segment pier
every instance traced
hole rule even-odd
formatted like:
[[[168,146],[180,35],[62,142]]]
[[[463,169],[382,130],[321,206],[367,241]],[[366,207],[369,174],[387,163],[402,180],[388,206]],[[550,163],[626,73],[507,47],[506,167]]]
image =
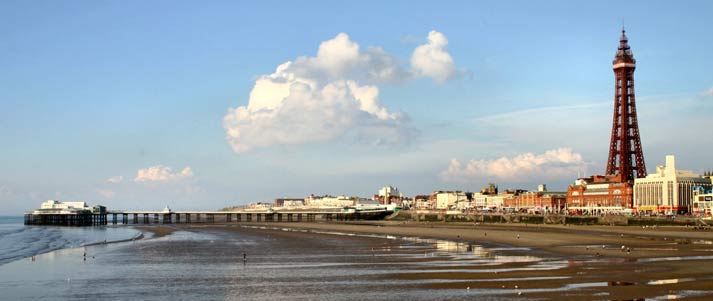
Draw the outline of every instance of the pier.
[[[335,210],[313,211],[306,210],[302,211],[293,210],[285,211],[182,211],[176,212],[168,211],[129,211],[119,210],[96,213],[85,212],[81,213],[40,213],[34,212],[24,214],[24,225],[84,226],[119,225],[179,224],[262,222],[304,222],[358,220],[369,219],[381,219],[394,212],[385,208],[381,210],[369,210],[368,212]]]

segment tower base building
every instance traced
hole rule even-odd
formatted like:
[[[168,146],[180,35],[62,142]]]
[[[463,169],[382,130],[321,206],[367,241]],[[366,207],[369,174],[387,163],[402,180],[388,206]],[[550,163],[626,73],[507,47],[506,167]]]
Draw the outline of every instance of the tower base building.
[[[621,175],[613,175],[607,176],[595,175],[590,177],[578,179],[575,184],[568,187],[566,199],[567,210],[571,213],[578,214],[591,214],[620,213],[627,210],[631,211],[633,189],[633,185],[628,182],[621,182]]]

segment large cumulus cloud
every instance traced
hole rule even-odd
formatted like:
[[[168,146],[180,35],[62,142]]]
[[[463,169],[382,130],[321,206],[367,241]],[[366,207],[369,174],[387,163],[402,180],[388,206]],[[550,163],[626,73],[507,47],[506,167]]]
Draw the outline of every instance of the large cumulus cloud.
[[[375,46],[364,50],[345,33],[340,33],[335,37],[320,44],[316,57],[302,57],[280,64],[272,74],[262,76],[257,79],[250,94],[247,105],[229,109],[223,120],[227,140],[235,152],[240,153],[256,148],[278,145],[292,145],[324,141],[346,136],[352,136],[359,141],[377,144],[399,144],[408,141],[417,131],[410,123],[405,113],[391,111],[381,103],[379,85],[402,82],[418,76],[430,77],[440,83],[452,77],[446,74],[455,68],[452,60],[445,50],[444,35],[434,31],[429,34],[429,42],[414,51],[413,57],[418,57],[418,67],[413,64],[413,70],[404,69],[400,60]],[[436,51],[420,51],[423,46],[436,47]]]

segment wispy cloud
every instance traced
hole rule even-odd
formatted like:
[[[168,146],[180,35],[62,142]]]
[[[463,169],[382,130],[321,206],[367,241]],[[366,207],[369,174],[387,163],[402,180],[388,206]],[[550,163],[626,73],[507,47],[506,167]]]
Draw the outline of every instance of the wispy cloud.
[[[119,175],[118,176],[114,176],[107,179],[106,180],[107,183],[116,184],[121,183],[123,180],[123,176]]]
[[[525,115],[526,116],[535,116],[539,114],[555,112],[579,110],[584,110],[594,108],[605,107],[611,105],[611,102],[596,102],[592,103],[588,103],[571,105],[546,106],[513,111],[476,117],[472,120],[477,121],[482,121],[505,120],[519,116]]]
[[[713,87],[710,88],[710,89],[702,93],[701,92],[701,96],[706,97],[713,97]]]
[[[106,189],[98,189],[97,192],[98,193],[104,197],[109,199],[113,198],[116,194],[114,191]]]
[[[3,185],[0,185],[0,196],[3,196],[10,195],[11,191],[10,190],[7,186]]]

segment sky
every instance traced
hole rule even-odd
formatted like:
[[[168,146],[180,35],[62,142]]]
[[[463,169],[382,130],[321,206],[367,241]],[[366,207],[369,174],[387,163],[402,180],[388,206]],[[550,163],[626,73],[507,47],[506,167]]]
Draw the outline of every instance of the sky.
[[[81,200],[115,209],[215,209],[278,198],[328,194],[370,197],[385,185],[397,186],[406,197],[443,189],[478,191],[492,181],[504,188],[534,189],[543,182],[551,190],[563,190],[580,175],[604,174],[613,109],[614,77],[611,67],[623,24],[637,62],[635,89],[640,132],[647,169],[652,173],[668,154],[677,155],[677,167],[701,173],[713,168],[710,114],[713,108],[713,1],[356,1],[345,3],[326,1],[0,1],[0,214],[17,214],[34,209],[46,199]]]

